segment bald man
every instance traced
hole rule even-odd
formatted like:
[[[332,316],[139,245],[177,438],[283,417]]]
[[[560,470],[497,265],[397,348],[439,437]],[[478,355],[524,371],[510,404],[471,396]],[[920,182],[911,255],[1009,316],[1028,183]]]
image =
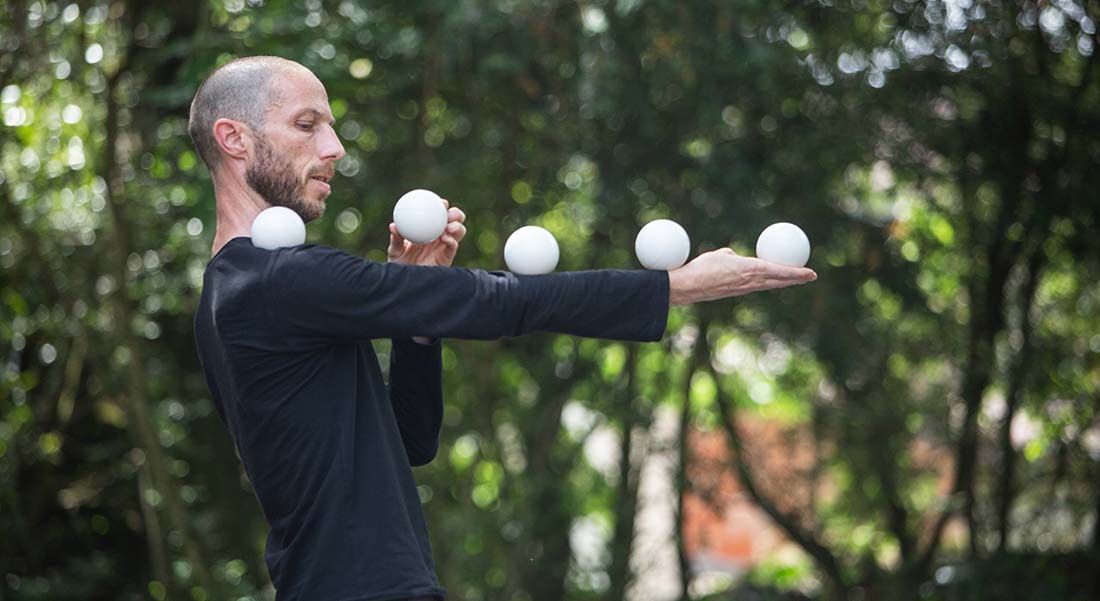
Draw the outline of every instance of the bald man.
[[[212,176],[217,208],[216,231],[195,321],[196,348],[215,404],[228,429],[271,528],[264,554],[279,601],[386,601],[442,598],[411,467],[429,463],[437,452],[442,413],[441,338],[492,339],[541,331],[619,340],[656,341],[663,335],[669,307],[808,282],[817,277],[811,270],[781,266],[738,256],[728,249],[706,253],[672,272],[607,270],[527,276],[450,267],[466,229],[462,210],[450,206],[448,226],[439,239],[419,246],[402,239],[391,223],[387,263],[370,262],[327,246],[310,244],[270,251],[254,247],[249,238],[251,222],[265,207],[285,205],[308,222],[323,215],[337,160],[344,156],[324,86],[307,68],[276,57],[251,57],[230,62],[212,73],[199,88],[192,103],[189,131]],[[391,338],[388,386],[370,340]]]

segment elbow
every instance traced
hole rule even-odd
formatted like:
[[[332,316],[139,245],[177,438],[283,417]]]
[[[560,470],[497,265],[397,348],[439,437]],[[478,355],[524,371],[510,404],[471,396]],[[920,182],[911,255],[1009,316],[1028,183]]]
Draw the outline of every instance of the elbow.
[[[427,447],[411,448],[406,449],[409,462],[412,467],[419,467],[431,463],[437,455],[438,449],[438,442]]]

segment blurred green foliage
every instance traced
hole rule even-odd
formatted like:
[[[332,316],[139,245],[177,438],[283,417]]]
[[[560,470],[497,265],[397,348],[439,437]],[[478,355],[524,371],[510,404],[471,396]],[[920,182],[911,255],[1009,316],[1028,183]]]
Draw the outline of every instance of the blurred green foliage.
[[[633,236],[652,217],[675,218],[688,229],[696,252],[726,246],[751,254],[756,235],[772,221],[796,221],[812,240],[815,284],[673,311],[662,344],[630,345],[543,335],[494,343],[447,342],[444,358],[447,393],[443,444],[436,462],[416,472],[442,581],[456,600],[646,598],[636,585],[646,568],[634,541],[641,467],[650,457],[672,456],[680,490],[705,494],[706,484],[691,476],[688,431],[720,432],[731,450],[729,461],[711,469],[735,475],[747,493],[803,552],[797,560],[767,560],[723,598],[951,599],[1096,598],[1100,464],[1100,96],[1096,1],[725,2],[502,0],[395,2],[291,0],[176,3],[7,1],[0,17],[0,340],[0,599],[270,599],[262,558],[265,524],[200,374],[190,328],[215,225],[212,186],[185,133],[189,99],[206,73],[237,56],[272,53],[302,62],[326,84],[347,152],[325,217],[309,227],[310,239],[383,261],[391,203],[408,188],[430,187],[466,210],[470,232],[456,263],[497,270],[508,233],[529,222],[547,226],[563,247],[560,269],[634,268]],[[780,474],[765,463],[784,450],[741,438],[741,418],[772,420],[812,440],[812,469]],[[610,433],[616,455],[598,457],[589,440]],[[655,424],[668,415],[682,420],[678,437],[662,436]],[[600,533],[594,551],[578,543],[581,529]],[[984,586],[1027,574],[1027,586]]]

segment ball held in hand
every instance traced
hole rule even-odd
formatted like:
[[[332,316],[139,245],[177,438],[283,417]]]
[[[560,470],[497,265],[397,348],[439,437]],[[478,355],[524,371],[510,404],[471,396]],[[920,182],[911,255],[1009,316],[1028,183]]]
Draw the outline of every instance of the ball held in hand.
[[[447,209],[441,197],[431,191],[422,189],[417,189],[406,193],[396,203],[393,213],[393,219],[399,234],[411,242],[418,244],[428,243],[440,237],[445,230],[448,220]]]

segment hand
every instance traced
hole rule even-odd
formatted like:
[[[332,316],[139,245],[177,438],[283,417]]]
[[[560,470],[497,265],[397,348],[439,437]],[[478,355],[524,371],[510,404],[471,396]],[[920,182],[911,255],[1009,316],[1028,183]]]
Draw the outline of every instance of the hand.
[[[752,292],[786,287],[815,281],[817,275],[812,269],[787,266],[749,257],[742,257],[729,248],[723,248],[700,255],[682,267],[669,271],[670,291],[670,304],[675,305],[685,305],[693,303],[743,295]]]
[[[466,234],[464,223],[466,217],[463,211],[456,207],[449,207],[448,200],[442,200],[448,208],[448,222],[444,231],[438,239],[422,244],[415,244],[403,238],[397,230],[396,225],[391,222],[389,228],[391,235],[387,253],[389,261],[411,265],[434,266],[450,266],[457,252],[459,243]]]

